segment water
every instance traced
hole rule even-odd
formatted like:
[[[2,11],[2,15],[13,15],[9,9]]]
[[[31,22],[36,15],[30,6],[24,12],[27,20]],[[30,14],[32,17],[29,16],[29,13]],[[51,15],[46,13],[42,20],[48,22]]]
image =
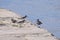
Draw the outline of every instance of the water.
[[[11,1],[5,0],[7,1],[3,0],[0,0],[0,8],[4,8],[9,9],[19,14],[24,15],[28,15],[28,19],[30,19],[30,20],[35,22],[38,17],[43,23],[42,27],[46,29],[50,32],[54,34],[56,37],[60,38],[60,0],[9,0]]]

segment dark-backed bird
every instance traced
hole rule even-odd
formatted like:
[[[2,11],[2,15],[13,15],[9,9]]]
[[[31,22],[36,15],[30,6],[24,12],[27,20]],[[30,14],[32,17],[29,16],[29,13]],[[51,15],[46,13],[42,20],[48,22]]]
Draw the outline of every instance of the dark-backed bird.
[[[37,24],[40,25],[43,23],[38,19],[37,20]]]
[[[20,21],[17,23],[24,23],[26,21],[24,20]]]
[[[16,23],[17,21],[13,19],[11,19],[12,23]]]
[[[54,36],[54,34],[50,34],[53,36]]]
[[[27,17],[28,16],[26,15],[21,18],[23,19]]]

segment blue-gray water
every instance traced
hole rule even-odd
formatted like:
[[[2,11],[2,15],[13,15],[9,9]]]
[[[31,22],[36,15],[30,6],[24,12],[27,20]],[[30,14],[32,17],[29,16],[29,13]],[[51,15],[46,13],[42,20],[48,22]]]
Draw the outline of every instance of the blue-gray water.
[[[39,18],[42,22],[43,24],[40,26],[46,29],[50,32],[54,34],[56,37],[60,38],[60,0],[0,0],[0,8],[3,8],[11,10],[15,12],[24,16],[24,15],[28,15],[28,19],[29,19],[34,22],[37,21],[35,20]]]

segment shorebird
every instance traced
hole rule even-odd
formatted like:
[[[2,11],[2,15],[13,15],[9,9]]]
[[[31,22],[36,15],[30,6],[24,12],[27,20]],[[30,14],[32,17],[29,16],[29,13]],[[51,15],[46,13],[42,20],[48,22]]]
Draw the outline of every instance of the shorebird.
[[[12,23],[16,23],[17,21],[13,19],[11,19]]]
[[[26,15],[20,18],[17,19],[24,19],[28,16]]]
[[[53,36],[54,36],[54,34],[50,34]]]
[[[24,19],[28,16],[26,15],[21,18]]]
[[[24,23],[26,21],[24,20],[20,21],[17,23]]]
[[[37,24],[40,25],[43,23],[38,19],[37,20]]]

